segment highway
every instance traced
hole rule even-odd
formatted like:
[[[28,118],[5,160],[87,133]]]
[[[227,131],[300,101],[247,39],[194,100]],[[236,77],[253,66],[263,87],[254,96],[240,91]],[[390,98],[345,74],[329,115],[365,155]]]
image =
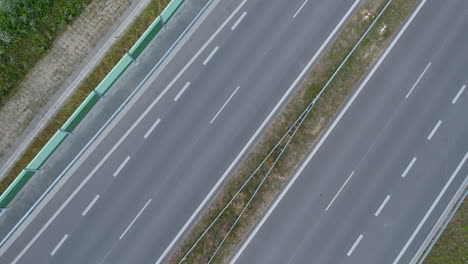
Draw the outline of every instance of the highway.
[[[322,263],[385,264],[410,263],[446,207],[455,195],[468,181],[468,73],[468,2],[462,0],[434,1],[421,1],[418,8],[402,30],[341,110],[337,117],[309,153],[297,171],[231,259],[231,264],[270,263]]]
[[[182,235],[202,211],[218,188],[241,160],[294,90],[360,1],[324,0],[313,1],[295,0],[288,1],[278,0],[263,1],[257,0],[215,0],[193,29],[184,39],[177,50],[156,73],[77,164],[70,171],[26,222],[0,250],[0,263],[49,263],[66,264],[99,263],[161,263],[174,247]]]

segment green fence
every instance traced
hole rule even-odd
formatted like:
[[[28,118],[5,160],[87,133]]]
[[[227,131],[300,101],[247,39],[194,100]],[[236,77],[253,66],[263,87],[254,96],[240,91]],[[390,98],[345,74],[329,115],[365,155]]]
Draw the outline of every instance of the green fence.
[[[67,137],[79,124],[97,103],[101,99],[124,72],[141,54],[144,50],[174,14],[185,0],[172,0],[163,11],[160,15],[149,27],[129,51],[114,67],[95,89],[83,102],[65,123],[60,130],[56,132],[52,138],[48,142],[22,172],[15,179],[0,197],[0,209],[5,208],[21,190],[29,180],[43,165]]]

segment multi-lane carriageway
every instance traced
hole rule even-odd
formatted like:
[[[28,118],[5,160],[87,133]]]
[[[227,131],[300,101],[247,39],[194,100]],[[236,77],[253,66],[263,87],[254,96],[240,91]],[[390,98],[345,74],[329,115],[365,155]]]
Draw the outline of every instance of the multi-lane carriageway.
[[[297,85],[344,20],[348,17],[359,1],[324,0],[314,1],[295,0],[289,1],[271,0],[267,6],[260,0],[216,1],[164,67],[157,72],[143,90],[79,164],[66,176],[68,180],[49,197],[40,210],[1,250],[0,263],[160,263],[198,214],[222,180],[226,178]],[[312,151],[298,172],[235,256],[238,263],[319,263],[407,263],[418,249],[444,208],[467,178],[468,124],[467,70],[468,66],[467,3],[461,0],[423,1],[417,12],[374,69]]]
[[[394,264],[413,263],[433,228],[451,201],[465,191],[468,181],[468,3],[462,0],[437,1],[423,0],[395,39],[310,153],[291,180],[237,252],[231,263],[247,264],[254,263],[325,263]]]
[[[267,5],[263,0],[215,0],[175,51],[84,156],[71,170],[25,223],[0,250],[0,263],[113,263],[160,263],[174,247],[181,235],[193,222],[221,183],[232,171],[301,81],[304,75],[361,1],[323,0],[312,1],[296,0],[269,0]],[[140,62],[147,63],[150,69],[155,62]]]

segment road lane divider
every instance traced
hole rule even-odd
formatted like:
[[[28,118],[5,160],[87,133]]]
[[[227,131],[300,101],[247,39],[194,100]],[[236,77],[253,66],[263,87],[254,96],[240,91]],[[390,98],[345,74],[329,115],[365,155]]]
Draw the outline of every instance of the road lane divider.
[[[339,190],[330,202],[326,208],[325,211],[329,211],[328,210],[331,206],[335,200],[339,195],[345,186],[354,174],[354,171],[352,171],[352,172],[348,177]]]
[[[462,159],[443,188],[432,204],[431,206],[424,216],[402,249],[394,261],[393,264],[397,264],[405,253],[409,246],[412,242],[420,230],[427,220],[430,215],[441,199],[454,179],[458,174],[464,164],[468,158],[468,152],[467,152]]]
[[[415,157],[413,157],[410,163],[409,163],[404,171],[401,176],[404,178],[405,178],[411,169],[414,164],[417,160],[417,158]]]
[[[363,236],[364,235],[360,234],[352,246],[347,253],[347,256],[351,256],[351,255],[354,251],[360,242],[362,240]]]
[[[392,196],[388,195],[386,197],[377,210],[374,215],[376,216],[380,216],[379,215],[386,205],[391,197]]]
[[[219,47],[220,46],[216,46],[208,56],[203,63],[203,65],[207,65],[207,64],[215,54],[218,51]]]
[[[466,86],[467,85],[463,85],[458,92],[452,101],[452,104],[456,104],[456,103],[463,92],[465,90]]]
[[[405,99],[408,98],[414,89],[418,84],[424,75],[431,65],[431,61],[426,67],[422,73],[420,75],[417,80],[411,88],[410,90],[405,97]]]
[[[309,0],[305,0],[303,3],[295,13],[293,16],[294,19],[296,16],[297,16],[307,3],[308,1]]]
[[[231,30],[235,30],[237,27],[247,14],[247,12],[243,12],[243,13],[233,25],[231,28]]]
[[[176,102],[182,95],[185,91],[190,85],[192,83],[188,82],[187,82],[177,94],[174,98],[173,100]]]
[[[127,156],[125,159],[113,174],[114,177],[116,177],[121,171],[128,162],[130,160],[130,156]]]
[[[433,128],[429,135],[428,134],[427,140],[431,140],[434,135],[435,134],[442,123],[442,122],[440,119]]]
[[[61,247],[68,237],[68,234],[65,234],[56,246],[51,252],[50,255],[53,256],[54,256],[59,249]]]
[[[90,210],[96,202],[100,197],[99,195],[96,195],[93,199],[85,209],[82,213],[82,216],[86,216],[86,215]]]
[[[227,100],[218,111],[212,119],[211,118],[210,124],[212,124],[218,116],[223,110],[233,97],[236,94],[240,87],[238,86],[230,96]]]
[[[133,220],[125,230],[119,238],[119,240],[121,240],[129,230],[136,221],[146,208],[149,204],[151,201],[151,199],[149,199],[142,209],[139,212],[135,217]]]
[[[159,117],[148,130],[145,134],[144,137],[146,140],[149,136],[158,125],[160,123],[161,119]]]

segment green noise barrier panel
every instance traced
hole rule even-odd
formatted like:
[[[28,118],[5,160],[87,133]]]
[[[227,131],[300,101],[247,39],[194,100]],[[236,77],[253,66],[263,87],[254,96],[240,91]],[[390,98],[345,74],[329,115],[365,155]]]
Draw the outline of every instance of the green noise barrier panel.
[[[9,186],[3,193],[0,197],[0,208],[6,208],[7,206],[16,195],[25,185],[34,174],[36,172],[32,171],[29,171],[23,170]]]
[[[54,135],[48,142],[34,158],[27,166],[27,169],[38,170],[39,170],[46,161],[54,152],[60,145],[65,139],[68,135],[68,134],[59,130]]]
[[[102,97],[97,94],[93,92],[92,93],[88,95],[88,96],[72,115],[65,123],[62,127],[63,130],[70,132],[72,132],[84,118],[87,114],[101,98]]]
[[[126,54],[114,67],[109,73],[100,83],[96,88],[95,90],[101,94],[104,95],[112,86],[117,80],[125,71],[130,65],[133,61],[133,59],[130,55]]]
[[[131,48],[129,52],[135,59],[139,57],[143,51],[149,44],[163,26],[163,24],[158,16],[155,20],[143,34],[132,48]]]
[[[112,86],[131,64],[135,61],[163,27],[175,13],[184,0],[172,0],[138,40],[130,50],[114,67],[95,89],[80,105],[65,123],[54,135],[21,173],[14,180],[0,197],[0,209],[6,208],[11,201],[30,179],[42,166],[67,137],[73,131],[96,104],[108,91]]]

